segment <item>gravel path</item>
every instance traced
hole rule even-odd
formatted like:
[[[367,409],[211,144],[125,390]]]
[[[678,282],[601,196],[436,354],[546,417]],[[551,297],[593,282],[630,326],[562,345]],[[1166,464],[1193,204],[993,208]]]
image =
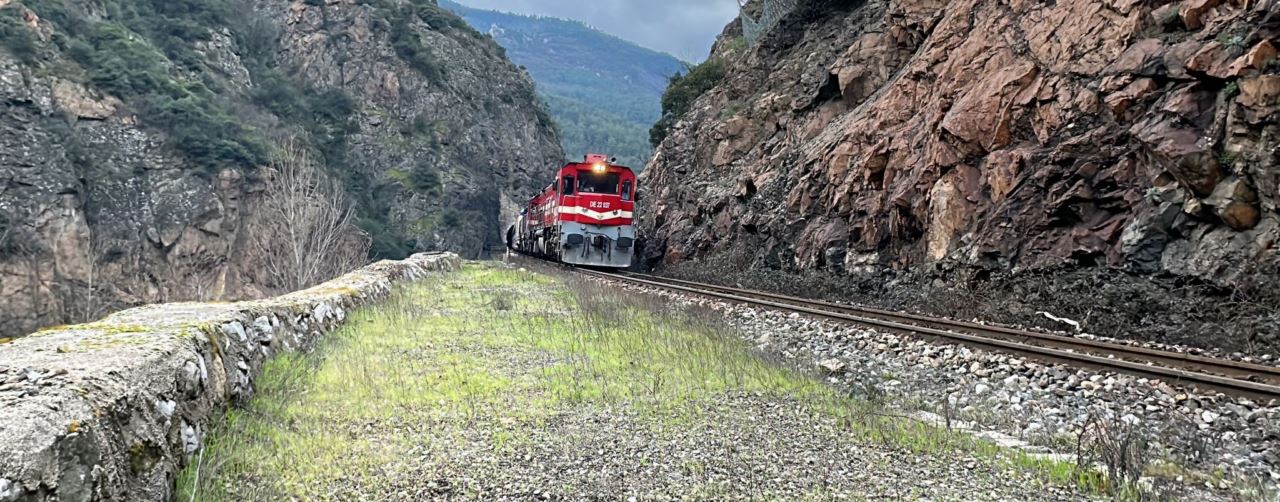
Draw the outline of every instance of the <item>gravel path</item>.
[[[762,352],[776,354],[798,367],[817,367],[828,374],[828,382],[853,393],[888,399],[898,408],[966,422],[975,429],[1034,451],[1066,453],[1073,459],[1082,445],[1092,461],[1107,464],[1108,444],[1117,440],[1131,440],[1145,475],[1140,483],[1156,494],[1179,499],[1223,499],[1276,500],[1280,489],[1280,410],[1275,403],[1254,403],[1217,394],[1200,394],[1167,382],[1033,361],[801,316],[640,286],[613,286],[657,295],[681,306],[716,311]]]
[[[852,441],[844,428],[801,403],[766,395],[731,394],[697,404],[698,417],[657,419],[623,405],[608,408],[588,407],[562,410],[537,427],[520,427],[526,437],[498,451],[486,446],[495,433],[511,429],[485,416],[461,429],[450,423],[425,423],[423,434],[408,449],[419,458],[396,467],[388,486],[353,484],[335,492],[339,498],[376,494],[374,498],[400,500],[439,497],[478,500],[538,499],[543,500],[982,500],[1081,500],[1079,496],[1061,487],[1047,487],[1037,474],[1001,466],[983,457],[944,453],[918,455],[885,446]]]

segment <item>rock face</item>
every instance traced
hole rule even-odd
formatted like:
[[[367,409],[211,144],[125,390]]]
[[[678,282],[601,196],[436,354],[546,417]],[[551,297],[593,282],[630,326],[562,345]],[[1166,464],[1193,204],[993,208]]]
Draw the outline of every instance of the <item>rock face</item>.
[[[495,44],[428,2],[415,0],[355,1],[214,0],[199,20],[190,42],[161,37],[145,29],[156,21],[97,2],[44,2],[13,1],[0,5],[0,21],[15,19],[0,42],[0,240],[0,337],[19,335],[43,326],[93,318],[124,306],[176,300],[256,297],[277,289],[259,276],[261,256],[254,256],[254,240],[278,238],[278,224],[256,224],[255,203],[262,195],[266,158],[279,142],[297,140],[345,189],[363,230],[372,235],[379,258],[421,250],[452,250],[473,258],[500,241],[500,207],[532,194],[541,182],[534,175],[564,159],[551,121],[535,102],[532,80],[503,57]],[[241,145],[229,140],[193,147],[187,138],[215,137],[217,130],[182,131],[182,124],[219,113],[228,116],[220,129],[243,128]],[[263,144],[265,153],[234,166],[217,154]],[[151,63],[170,83],[155,90],[133,91],[155,79],[140,61]],[[134,44],[108,54],[104,37],[121,32]],[[146,0],[136,11],[166,14],[171,3]],[[158,106],[156,95],[187,96]],[[205,111],[181,108],[193,102],[205,104]],[[195,162],[201,154],[216,161]]]
[[[48,330],[0,346],[0,444],[0,496],[4,501],[87,500],[172,500],[174,479],[203,445],[207,431],[229,405],[245,403],[254,393],[254,384],[265,364],[278,354],[312,349],[322,335],[343,326],[348,310],[386,297],[395,282],[425,279],[432,272],[458,270],[462,261],[454,254],[421,254],[402,261],[383,261],[308,290],[271,299],[239,303],[153,305],[118,313],[95,323]]]
[[[1275,256],[1280,227],[1277,185],[1280,180],[1280,65],[1274,51],[1280,24],[1275,2],[1077,0],[1046,2],[804,0],[754,47],[719,42],[714,55],[729,62],[728,76],[677,124],[644,173],[649,199],[645,220],[648,262],[669,264],[733,254],[760,268],[828,271],[839,274],[866,269],[914,270],[960,265],[998,271],[1106,266],[1139,274],[1164,274],[1226,284],[1246,273],[1253,262]]]

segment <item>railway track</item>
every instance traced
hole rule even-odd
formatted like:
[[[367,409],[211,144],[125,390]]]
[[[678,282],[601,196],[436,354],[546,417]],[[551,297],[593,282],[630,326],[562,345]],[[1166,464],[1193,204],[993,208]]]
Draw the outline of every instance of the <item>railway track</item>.
[[[1265,404],[1280,399],[1280,368],[1269,366],[1046,333],[826,302],[757,291],[630,273],[608,273],[578,269],[580,273],[608,279],[815,316],[916,335],[920,335],[1052,362],[1060,362],[1097,369],[1121,372],[1249,399]]]

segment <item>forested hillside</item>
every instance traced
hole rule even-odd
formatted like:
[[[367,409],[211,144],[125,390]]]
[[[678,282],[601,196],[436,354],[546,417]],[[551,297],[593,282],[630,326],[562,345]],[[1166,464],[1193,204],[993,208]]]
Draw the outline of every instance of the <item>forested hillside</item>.
[[[566,152],[571,158],[592,151],[614,154],[624,163],[641,169],[651,154],[648,129],[660,118],[660,100],[669,78],[684,69],[682,63],[672,56],[643,48],[575,21],[544,17],[524,16],[470,8],[447,0],[441,0],[440,5],[459,14],[478,30],[489,34],[504,48],[512,61],[525,67],[538,84],[540,96],[545,100],[559,127]]]

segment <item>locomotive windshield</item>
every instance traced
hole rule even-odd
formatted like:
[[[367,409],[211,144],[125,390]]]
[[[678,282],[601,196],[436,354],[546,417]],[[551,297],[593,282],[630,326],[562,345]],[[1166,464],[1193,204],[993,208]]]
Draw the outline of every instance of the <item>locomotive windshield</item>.
[[[579,193],[607,194],[617,194],[620,182],[620,175],[616,173],[605,173],[583,172],[579,174]]]

